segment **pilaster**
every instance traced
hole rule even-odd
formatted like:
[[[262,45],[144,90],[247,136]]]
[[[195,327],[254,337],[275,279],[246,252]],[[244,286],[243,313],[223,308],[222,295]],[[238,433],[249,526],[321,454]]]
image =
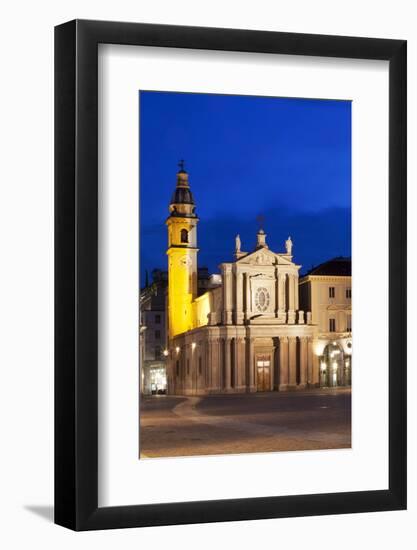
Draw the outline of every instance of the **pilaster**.
[[[296,312],[299,308],[299,293],[298,280],[298,276],[297,274],[293,274],[293,282],[294,288],[293,292],[294,300],[294,308],[293,308]]]
[[[235,324],[239,325],[244,323],[243,322],[243,276],[238,270],[235,277],[235,296],[236,294],[235,302],[236,306],[235,307]]]
[[[231,392],[231,352],[230,339],[224,337],[223,342],[224,364],[224,388],[226,392]]]
[[[294,276],[292,273],[288,274],[288,293],[289,297],[288,302],[288,313],[287,320],[288,324],[295,324],[295,304],[294,281]]]
[[[211,353],[211,391],[216,392],[220,391],[221,387],[220,382],[220,363],[221,359],[220,352],[220,338],[214,337],[211,342],[211,347],[210,345]]]
[[[295,388],[297,384],[296,375],[297,360],[296,353],[296,337],[288,337],[289,342],[288,347],[289,347],[288,362],[289,378],[288,383],[291,388]]]
[[[280,363],[280,375],[279,390],[283,390],[287,389],[288,385],[289,376],[288,367],[288,337],[284,336],[279,338]]]
[[[301,337],[300,340],[300,385],[305,387],[307,383],[307,374],[308,356],[307,358],[308,350],[308,337]]]
[[[307,381],[308,385],[312,385],[313,383],[313,346],[311,338],[309,338],[308,341],[307,363]]]
[[[279,300],[278,309],[278,318],[282,323],[286,323],[286,288],[285,290],[286,284],[286,274],[282,273],[279,273],[278,278],[279,295],[278,302]]]
[[[246,368],[248,384],[247,385],[247,391],[252,392],[256,391],[254,371],[254,338],[250,337],[251,338],[247,338],[247,363]]]
[[[247,322],[250,318],[250,277],[248,272],[247,271],[244,275],[245,297],[245,305],[244,318]]]
[[[223,280],[223,324],[228,325],[232,324],[232,288],[231,265],[229,264],[222,264]]]

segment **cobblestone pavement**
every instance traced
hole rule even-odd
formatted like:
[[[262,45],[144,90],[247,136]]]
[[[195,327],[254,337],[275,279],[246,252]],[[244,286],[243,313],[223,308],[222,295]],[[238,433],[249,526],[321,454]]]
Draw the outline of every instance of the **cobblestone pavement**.
[[[339,388],[289,392],[278,392],[246,394],[214,395],[199,397],[158,396],[141,398],[140,419],[140,446],[141,458],[248,453],[256,452],[351,448],[351,390]]]

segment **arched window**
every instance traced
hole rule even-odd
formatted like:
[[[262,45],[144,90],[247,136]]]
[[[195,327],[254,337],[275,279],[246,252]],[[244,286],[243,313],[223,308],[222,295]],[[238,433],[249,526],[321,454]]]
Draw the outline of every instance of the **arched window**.
[[[188,243],[188,231],[186,229],[182,229],[181,232],[181,243]]]

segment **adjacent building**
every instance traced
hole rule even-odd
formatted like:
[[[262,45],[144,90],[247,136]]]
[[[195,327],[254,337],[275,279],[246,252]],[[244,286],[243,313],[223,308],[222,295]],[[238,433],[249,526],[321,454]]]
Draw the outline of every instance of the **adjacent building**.
[[[166,364],[166,359],[168,343],[167,334],[166,298],[168,283],[168,276],[166,271],[154,270],[152,274],[153,281],[142,289],[140,297],[140,337],[141,369],[141,392],[145,394],[157,394],[166,393],[167,389]]]
[[[351,259],[344,257],[336,257],[314,268],[300,279],[300,306],[311,311],[313,324],[317,327],[317,335],[314,352],[319,356],[320,374],[320,386],[338,386],[351,385],[352,351],[352,295],[351,272]]]

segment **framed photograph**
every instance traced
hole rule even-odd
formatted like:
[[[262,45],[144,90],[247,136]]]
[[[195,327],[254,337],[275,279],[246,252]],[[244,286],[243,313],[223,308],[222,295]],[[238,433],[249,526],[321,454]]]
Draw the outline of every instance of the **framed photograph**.
[[[87,530],[406,509],[406,41],[396,40],[76,20],[55,28],[55,256],[56,260],[55,389],[55,523],[76,530]]]

